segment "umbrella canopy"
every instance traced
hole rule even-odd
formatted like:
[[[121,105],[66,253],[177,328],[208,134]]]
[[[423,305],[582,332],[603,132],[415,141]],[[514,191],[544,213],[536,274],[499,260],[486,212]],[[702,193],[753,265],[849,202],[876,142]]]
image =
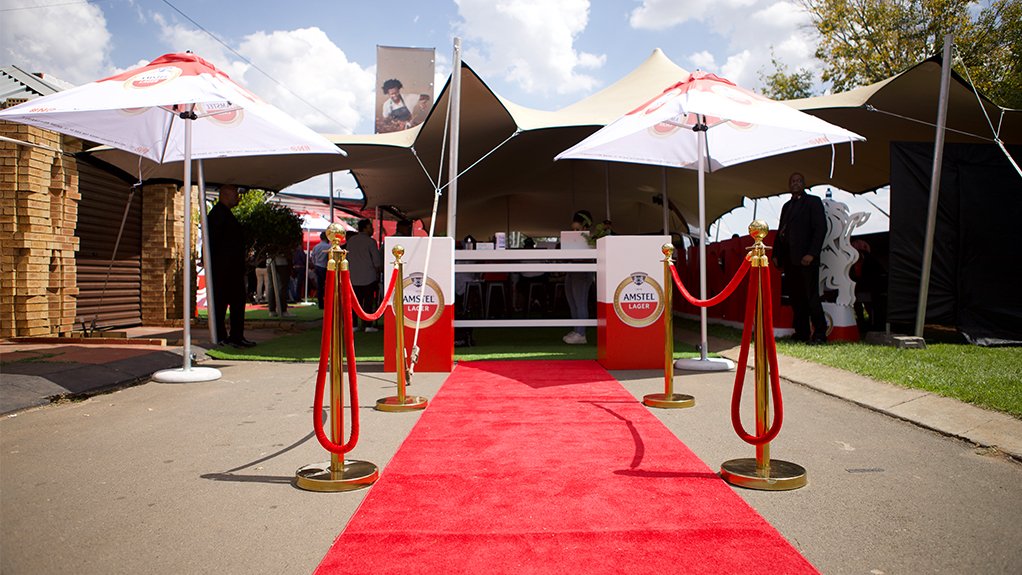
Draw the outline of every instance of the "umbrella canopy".
[[[827,145],[865,140],[859,135],[742,88],[717,75],[696,71],[687,77],[559,155],[555,159],[588,159],[685,168],[698,170],[700,298],[706,299],[705,222],[705,187],[704,172],[780,154]],[[701,362],[707,362],[706,309],[701,307]]]
[[[191,186],[191,160],[274,154],[343,154],[336,146],[231,80],[228,76],[194,53],[163,55],[144,66],[65,91],[35,99],[0,112],[0,119],[31,125],[122,149],[157,163],[182,161],[184,183]],[[219,371],[209,368],[192,369],[190,327],[191,273],[183,275],[183,327],[184,334],[183,369],[176,373],[160,372],[156,378],[168,381],[194,381],[219,378]],[[190,245],[191,193],[184,193],[184,244]],[[190,250],[184,249],[184,270],[191,268]]]
[[[203,159],[276,154],[290,155],[312,153],[339,155],[337,147],[291,117],[234,82],[225,74],[194,53],[165,54],[142,67],[31,101],[0,111],[0,118],[32,125],[118,148],[139,156],[158,164],[184,160],[187,154],[193,159]],[[193,144],[186,148],[185,128],[192,125]]]
[[[696,169],[705,161],[704,169],[711,172],[732,165],[807,148],[864,140],[861,136],[745,89],[713,74],[697,71],[559,155],[555,159],[591,159]],[[700,139],[705,139],[705,153],[700,152]]]

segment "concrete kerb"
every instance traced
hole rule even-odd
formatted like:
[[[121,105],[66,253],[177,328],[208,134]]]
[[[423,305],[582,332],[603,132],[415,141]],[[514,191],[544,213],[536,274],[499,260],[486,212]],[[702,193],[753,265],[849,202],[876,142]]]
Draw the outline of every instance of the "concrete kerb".
[[[810,388],[945,435],[965,440],[982,447],[995,449],[1022,463],[1022,421],[1002,413],[982,408],[954,399],[940,396],[921,390],[904,388],[839,369],[783,355],[778,355],[779,371],[783,380]],[[723,357],[737,361],[741,349],[737,346],[717,352]]]

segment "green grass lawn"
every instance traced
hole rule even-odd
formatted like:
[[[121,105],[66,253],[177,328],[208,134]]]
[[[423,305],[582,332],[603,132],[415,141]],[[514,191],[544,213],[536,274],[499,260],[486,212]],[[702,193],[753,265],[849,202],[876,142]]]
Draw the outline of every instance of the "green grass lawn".
[[[286,310],[295,316],[282,319],[293,321],[314,321],[322,318],[322,312],[313,301],[312,305],[290,304]],[[246,307],[245,316],[247,320],[279,320],[279,317],[274,318],[269,315],[269,311],[263,306],[250,305]],[[208,311],[204,308],[198,310],[198,317],[202,319],[208,318]],[[228,312],[227,317],[231,317]]]
[[[567,345],[561,339],[565,332],[564,328],[516,328],[512,329],[483,328],[474,330],[475,346],[455,348],[455,360],[515,359],[597,359],[595,330],[590,330],[589,344],[583,345]],[[227,347],[210,350],[208,354],[212,357],[223,359],[302,362],[319,360],[320,331],[313,329],[272,339],[253,348],[237,349]],[[376,333],[355,332],[355,346],[358,361],[383,361],[383,330]],[[696,357],[695,349],[678,343],[674,357]]]
[[[855,342],[833,342],[824,346],[812,346],[783,340],[777,341],[778,353],[834,367],[904,387],[923,390],[1022,418],[1022,349],[1015,347],[983,347],[962,343],[928,343],[926,349],[901,349]],[[711,324],[708,328],[710,335],[739,343],[741,334],[738,330]],[[698,323],[689,322],[690,329],[698,329]]]
[[[1010,414],[1022,419],[1022,348],[986,348],[968,344],[932,343],[925,349],[902,349],[858,343],[834,343],[824,346],[812,346],[780,340],[778,346],[779,353],[842,369],[905,387],[919,389]],[[455,347],[455,360],[510,359],[597,359],[595,330],[589,329],[589,344],[574,346],[562,343],[564,328],[482,328],[474,331],[475,347]],[[320,334],[318,329],[309,329],[270,340],[250,349],[221,348],[208,351],[210,356],[223,359],[306,362],[318,361]],[[371,334],[355,333],[358,361],[379,362],[383,360],[383,331]],[[739,330],[710,324],[710,336],[740,342]],[[313,306],[295,309],[301,319],[320,319],[321,312]],[[678,342],[675,346],[675,357],[696,357],[695,349]],[[698,331],[698,323],[678,319],[678,329]],[[257,319],[247,311],[246,318]]]
[[[825,346],[813,346],[778,341],[778,352],[784,354],[842,369],[905,387],[920,389],[980,406],[1004,412],[1022,419],[1022,349],[1009,347],[989,348],[966,344],[933,343],[927,345],[926,349],[902,349],[858,343],[832,343]]]

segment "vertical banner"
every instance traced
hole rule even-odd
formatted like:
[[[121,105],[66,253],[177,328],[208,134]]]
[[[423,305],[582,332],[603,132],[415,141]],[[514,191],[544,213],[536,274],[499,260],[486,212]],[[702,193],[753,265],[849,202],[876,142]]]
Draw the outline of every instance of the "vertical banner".
[[[403,292],[404,298],[404,343],[407,351],[412,349],[415,336],[416,319],[421,319],[418,341],[420,352],[415,372],[449,372],[453,370],[454,310],[454,239],[447,237],[433,237],[428,271],[425,264],[429,238],[389,236],[385,240],[384,249],[386,289],[387,291],[394,266],[393,248],[399,244],[406,250],[402,260],[404,264]],[[384,315],[384,372],[396,371],[396,326],[392,304]]]
[[[665,290],[673,289],[673,284],[664,285],[663,256],[661,246],[670,241],[669,236],[607,236],[597,239],[597,329],[598,361],[605,369],[662,369],[665,361],[665,317],[670,311],[665,309]]]
[[[433,105],[434,89],[435,48],[412,48],[377,46],[376,134],[403,130],[422,124]]]

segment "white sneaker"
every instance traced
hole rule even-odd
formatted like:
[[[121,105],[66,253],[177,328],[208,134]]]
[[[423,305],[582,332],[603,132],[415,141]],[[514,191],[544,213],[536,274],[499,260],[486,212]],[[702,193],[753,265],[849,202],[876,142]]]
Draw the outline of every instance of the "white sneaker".
[[[274,311],[270,311],[269,314],[270,317],[278,317],[278,313]]]
[[[567,334],[562,338],[565,343],[575,345],[582,344],[586,344],[587,340],[586,336],[577,332],[573,331]]]
[[[379,331],[377,328],[371,326],[367,326],[364,330],[365,333],[375,333]]]
[[[289,318],[293,318],[297,315],[293,313],[288,311],[284,311],[280,316],[281,317]]]

